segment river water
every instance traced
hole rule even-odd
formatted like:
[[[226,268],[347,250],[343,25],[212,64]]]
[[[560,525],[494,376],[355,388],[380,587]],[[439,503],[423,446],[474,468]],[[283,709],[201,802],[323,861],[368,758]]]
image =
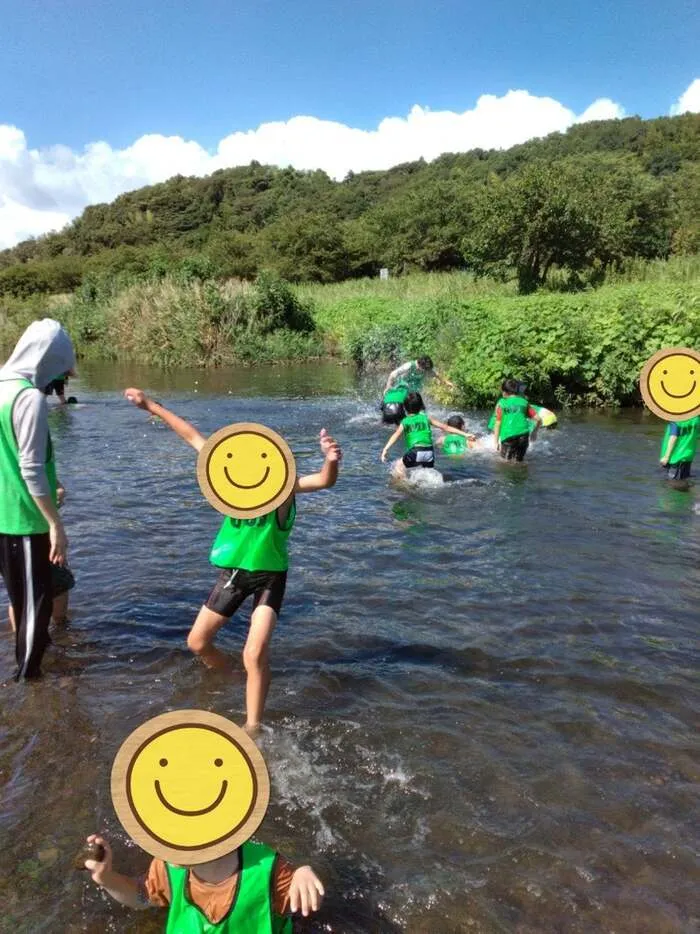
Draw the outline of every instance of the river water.
[[[313,863],[328,888],[322,912],[297,930],[343,934],[475,934],[561,932],[659,934],[698,931],[700,912],[696,828],[700,774],[696,729],[700,718],[697,641],[700,582],[700,507],[696,493],[667,489],[656,472],[661,423],[641,413],[567,416],[531,448],[525,467],[505,467],[489,452],[440,463],[450,481],[438,489],[410,491],[393,488],[378,455],[387,437],[373,408],[377,385],[358,385],[351,370],[326,364],[300,367],[166,374],[127,367],[84,367],[72,391],[86,404],[51,414],[61,476],[70,494],[64,511],[77,585],[72,595],[73,622],[48,651],[42,682],[0,687],[1,929],[8,932],[153,932],[164,930],[163,912],[131,912],[112,903],[70,864],[86,833],[103,829],[113,841],[119,869],[144,872],[149,859],[126,839],[110,805],[109,778],[112,758],[127,733],[153,715],[178,707],[204,707],[243,722],[243,678],[207,671],[186,652],[185,635],[215,576],[206,556],[220,519],[198,492],[192,449],[120,398],[119,388],[140,383],[207,434],[232,421],[259,421],[278,430],[290,441],[302,473],[319,468],[317,432],[325,426],[341,440],[346,457],[335,489],[300,498],[286,602],[273,642],[273,678],[261,746],[272,776],[271,806],[258,836],[295,861]],[[237,654],[246,634],[247,610],[223,631],[219,643]],[[2,628],[0,672],[11,674],[13,641]],[[471,428],[485,428],[487,412],[469,415]]]

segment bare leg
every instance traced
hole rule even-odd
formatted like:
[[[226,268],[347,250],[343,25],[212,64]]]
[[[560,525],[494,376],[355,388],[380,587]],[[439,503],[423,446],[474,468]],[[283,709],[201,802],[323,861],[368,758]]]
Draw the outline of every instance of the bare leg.
[[[394,479],[399,480],[405,480],[407,475],[407,471],[402,459],[398,459],[400,460],[395,461],[391,469],[391,473]]]
[[[187,641],[188,648],[204,662],[208,667],[216,669],[231,670],[233,666],[232,659],[213,645],[214,637],[221,627],[227,622],[227,618],[210,610],[206,607],[202,606],[188,636]]]
[[[16,625],[14,611],[12,605],[9,605],[8,610],[8,614],[10,626],[13,633],[16,633]]]
[[[243,652],[243,659],[247,674],[246,693],[246,720],[245,729],[253,735],[259,730],[271,677],[269,659],[269,645],[272,633],[277,621],[277,614],[271,607],[263,605],[256,608],[252,615],[249,633]]]
[[[66,592],[55,597],[54,597],[52,605],[52,620],[55,625],[65,625],[68,621],[68,611],[69,593],[67,590]]]

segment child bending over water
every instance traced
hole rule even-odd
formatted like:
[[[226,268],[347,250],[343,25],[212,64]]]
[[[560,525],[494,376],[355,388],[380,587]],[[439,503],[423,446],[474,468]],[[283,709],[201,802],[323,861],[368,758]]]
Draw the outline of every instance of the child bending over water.
[[[339,444],[323,429],[319,436],[324,462],[319,472],[297,478],[293,493],[285,503],[267,516],[249,520],[225,519],[216,542],[225,534],[228,554],[225,565],[219,563],[213,549],[210,559],[219,570],[218,578],[206,602],[201,608],[187,638],[188,648],[209,667],[230,669],[230,658],[213,645],[216,634],[249,596],[253,596],[253,608],[248,635],[243,651],[243,662],[247,673],[246,694],[246,730],[252,734],[258,732],[270,683],[269,645],[280,611],[285,591],[288,563],[287,541],[296,519],[295,494],[310,493],[330,488],[336,483],[342,453]],[[126,398],[138,407],[158,417],[199,453],[206,440],[195,427],[145,395],[140,389],[130,388],[125,391]]]
[[[404,479],[407,475],[407,471],[416,468],[434,468],[434,451],[431,426],[438,428],[448,434],[454,434],[468,440],[474,440],[474,436],[456,427],[439,421],[426,414],[421,394],[417,392],[412,392],[407,395],[404,405],[407,414],[386,444],[381,455],[382,462],[386,462],[389,450],[400,437],[404,436],[405,450],[403,458],[395,463],[392,472],[397,479]]]

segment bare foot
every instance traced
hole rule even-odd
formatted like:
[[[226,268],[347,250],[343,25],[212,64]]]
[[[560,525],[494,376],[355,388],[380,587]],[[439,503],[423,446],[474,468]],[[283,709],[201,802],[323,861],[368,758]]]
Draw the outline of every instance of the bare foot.
[[[246,733],[253,739],[256,739],[261,733],[261,723],[252,724],[246,723],[243,728]]]

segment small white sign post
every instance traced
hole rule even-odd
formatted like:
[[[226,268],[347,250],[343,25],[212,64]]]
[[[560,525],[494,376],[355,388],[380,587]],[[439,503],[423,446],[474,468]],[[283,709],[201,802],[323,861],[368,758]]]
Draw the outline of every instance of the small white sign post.
[[[387,268],[381,268],[379,274],[380,280],[388,280],[389,278],[389,269]]]

